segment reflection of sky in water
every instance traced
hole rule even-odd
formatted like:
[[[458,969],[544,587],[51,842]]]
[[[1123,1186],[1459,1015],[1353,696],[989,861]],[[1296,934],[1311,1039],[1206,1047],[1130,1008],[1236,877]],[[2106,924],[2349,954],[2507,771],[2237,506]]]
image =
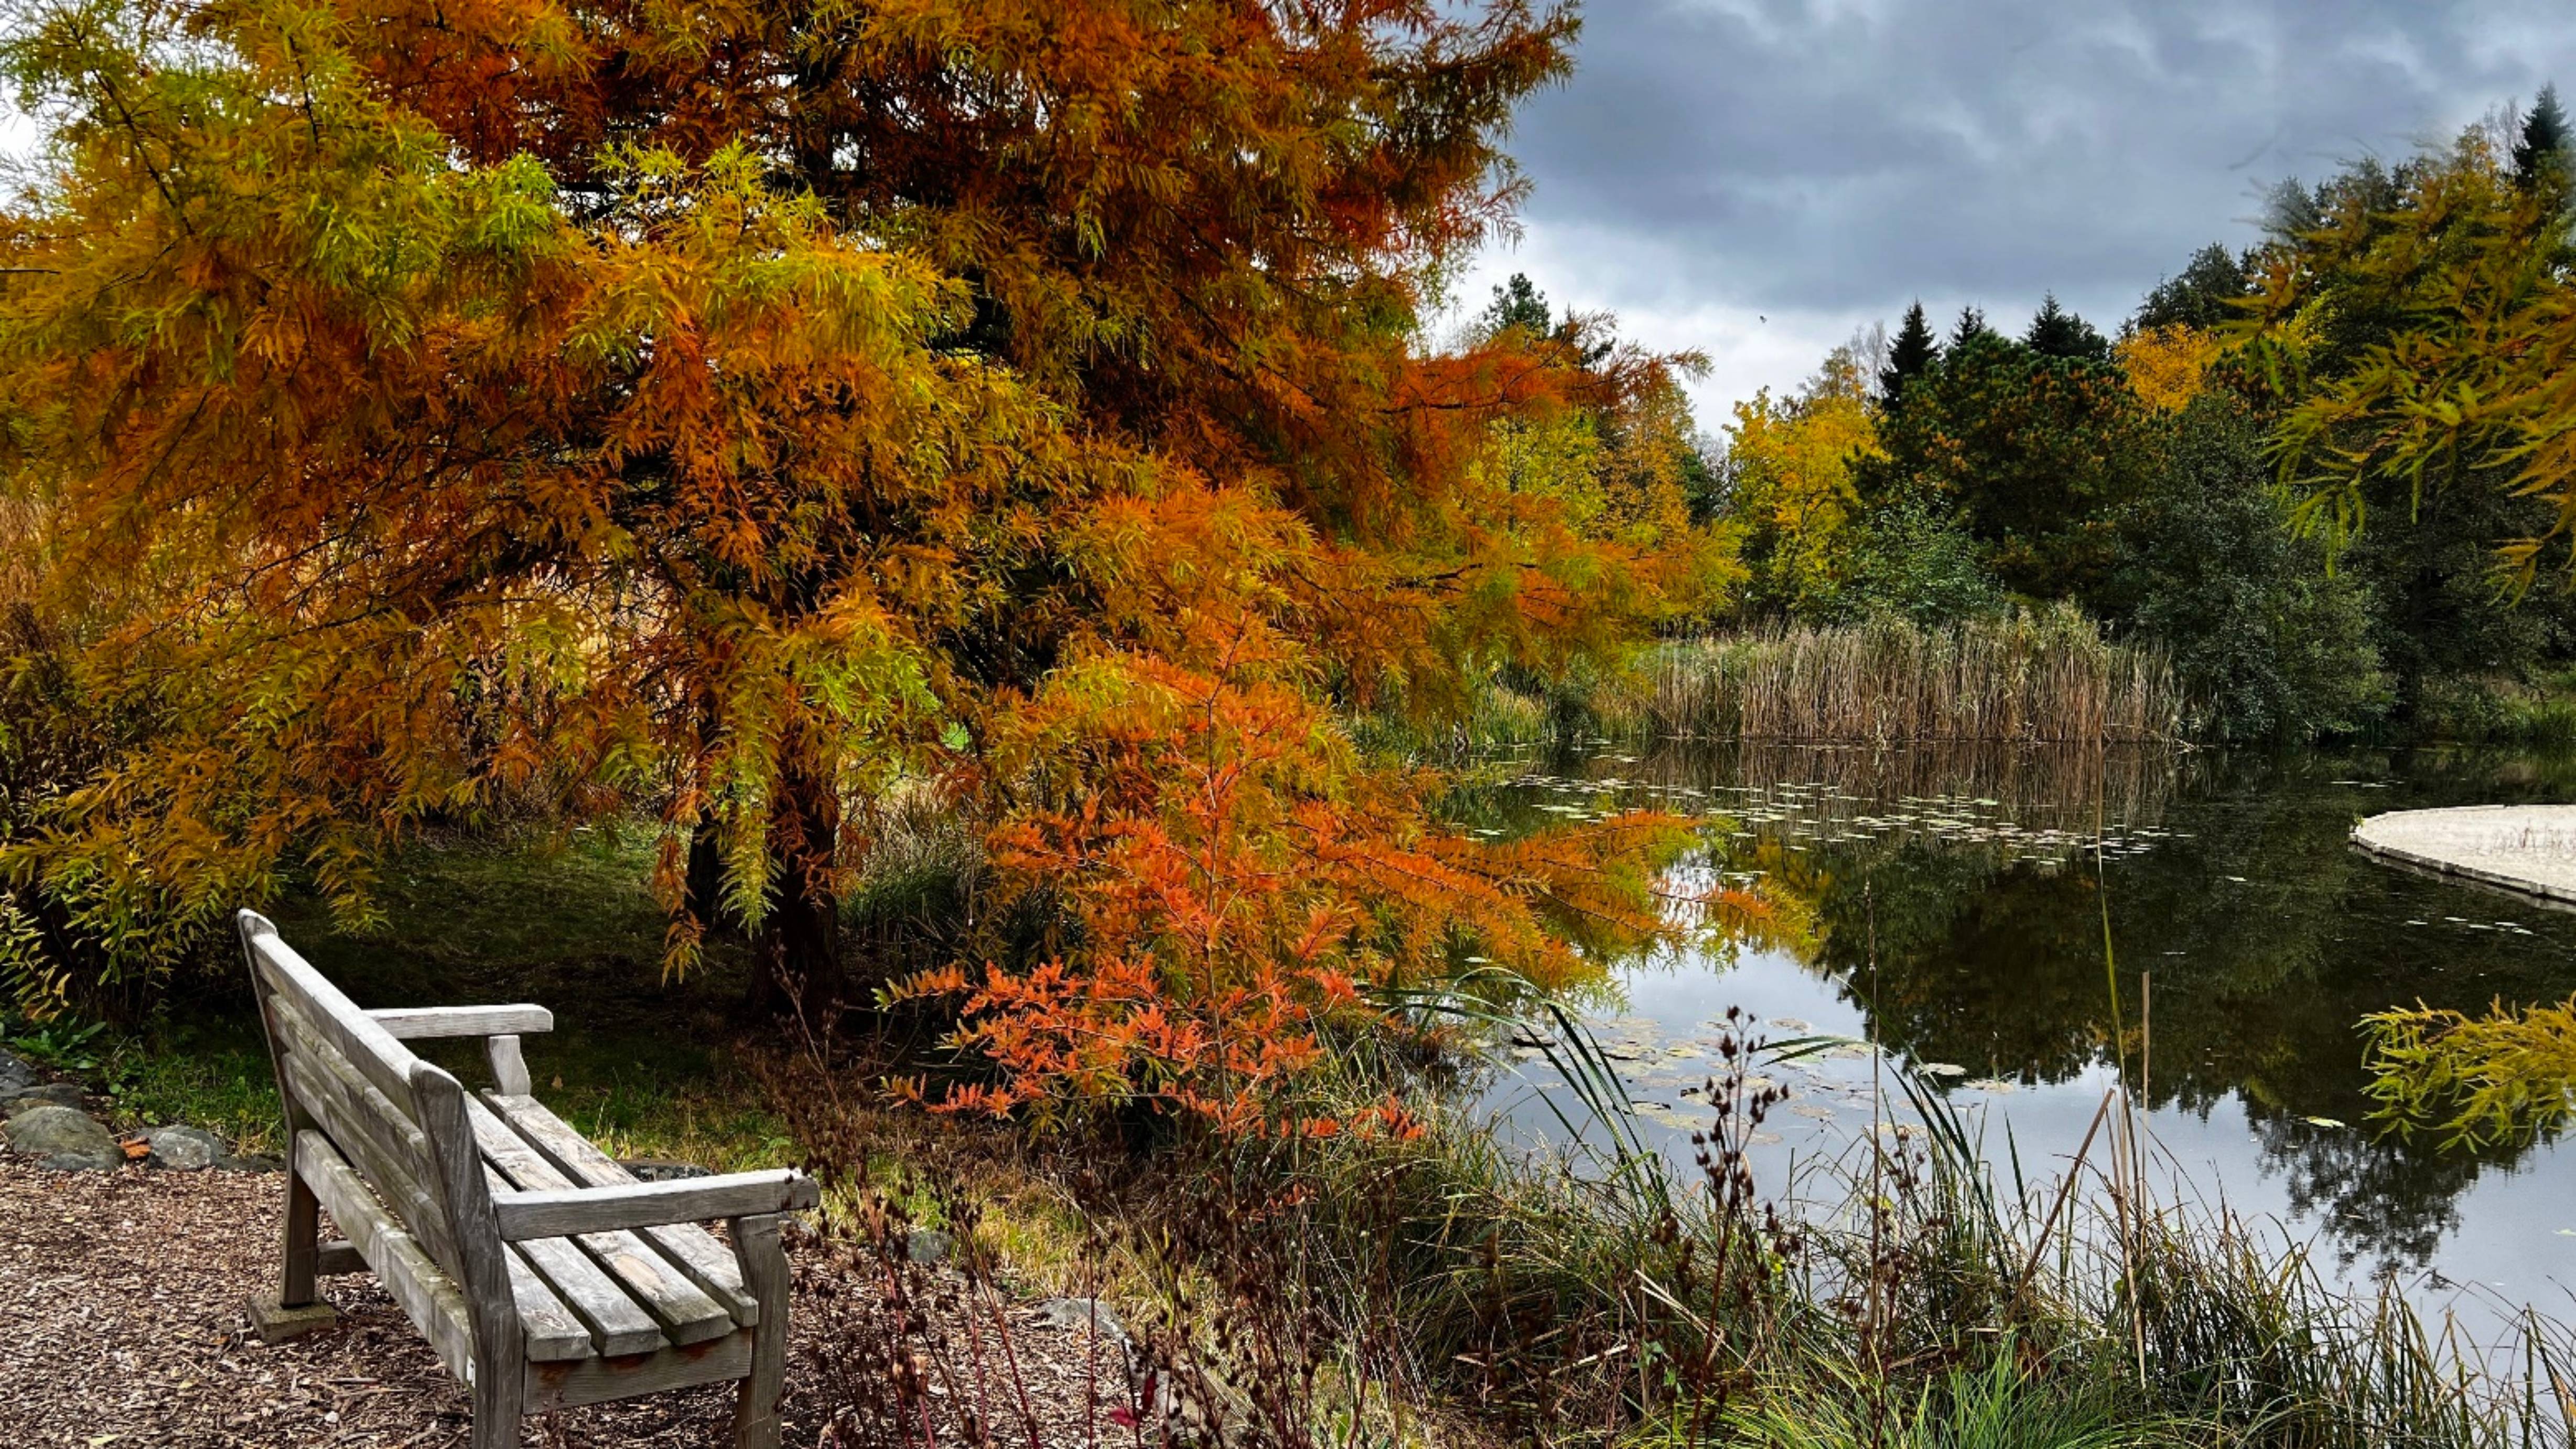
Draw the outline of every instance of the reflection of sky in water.
[[[2442,1007],[2563,999],[2576,989],[2576,918],[2502,895],[2385,869],[2354,855],[2344,840],[2355,817],[2383,809],[2478,800],[2576,799],[2576,772],[2520,757],[2448,755],[2187,763],[2178,771],[2075,768],[2072,791],[2029,762],[1943,788],[1941,780],[1873,773],[1883,763],[1799,753],[1768,778],[1742,758],[1601,757],[1523,777],[1487,827],[1508,829],[1640,803],[1730,815],[1743,829],[1697,870],[1777,877],[1816,912],[1812,938],[1629,968],[1590,1019],[1639,1105],[1638,1130],[1689,1171],[1689,1133],[1715,1118],[1700,1098],[1727,1007],[1741,1007],[1773,1039],[1812,1033],[1881,1039],[1915,1064],[1949,1070],[1950,1096],[2007,1180],[2014,1155],[2033,1190],[2061,1174],[2113,1081],[2100,912],[2089,845],[2096,808],[2103,810],[2110,907],[2134,1052],[2139,971],[2153,972],[2153,1178],[2166,1194],[2187,1194],[2315,1244],[2319,1267],[2347,1284],[2393,1276],[2421,1305],[2457,1307],[2472,1332],[2494,1325],[2493,1299],[2576,1318],[2576,1160],[2551,1143],[2474,1157],[2380,1137],[2368,1125],[2357,1023],[2364,1012],[2421,998]],[[1854,1144],[1873,1121],[1871,1056],[1853,1051],[1759,1069],[1792,1092],[1769,1116],[1753,1157],[1767,1193]],[[1539,1092],[1582,1119],[1566,1088],[1526,1049],[1493,1098],[1516,1129],[1538,1136],[1554,1126]],[[1892,1082],[1890,1119],[1909,1120]]]

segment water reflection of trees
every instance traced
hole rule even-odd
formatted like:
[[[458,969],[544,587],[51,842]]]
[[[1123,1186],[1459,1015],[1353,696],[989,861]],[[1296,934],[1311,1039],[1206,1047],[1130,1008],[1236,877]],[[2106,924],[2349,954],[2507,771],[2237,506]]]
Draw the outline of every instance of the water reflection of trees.
[[[1898,748],[1743,742],[1672,741],[1645,752],[1625,769],[1628,776],[1655,787],[1702,787],[1715,782],[1761,789],[1822,786],[1864,805],[1883,808],[1905,800],[1952,796],[1992,801],[2005,816],[2033,823],[2062,819],[2090,821],[2098,809],[2111,821],[2152,823],[2175,788],[2189,782],[2199,758],[2161,747],[2128,746],[2106,749],[2069,746],[2006,748],[1970,742],[1934,743]]]
[[[2576,781],[2554,764],[2443,755],[2399,763],[2410,789],[2371,790],[2337,782],[2388,763],[2323,757],[2198,763],[2199,777],[2157,803],[2165,827],[2191,835],[2108,864],[2109,911],[2135,1061],[2139,976],[2152,972],[2154,1104],[2204,1113],[2230,1094],[2242,1097],[2264,1154],[2285,1173],[2293,1202],[2328,1219],[2348,1251],[2390,1264],[2422,1262],[2455,1220],[2454,1199],[2483,1173],[2516,1161],[2521,1149],[2471,1158],[2369,1134],[2358,1018],[2400,1000],[2475,1010],[2490,1002],[2563,999],[2576,984],[2576,922],[2387,871],[2350,850],[2347,830],[2359,813],[2468,798],[2561,797]],[[1814,964],[1838,975],[1880,1039],[1910,1056],[2031,1083],[2064,1081],[2111,1056],[2100,891],[2091,869],[2017,859],[2010,849],[1913,837],[1818,844]],[[2453,915],[2520,920],[2535,936],[2405,924]],[[2352,1127],[2314,1127],[2307,1118],[2339,1119]]]

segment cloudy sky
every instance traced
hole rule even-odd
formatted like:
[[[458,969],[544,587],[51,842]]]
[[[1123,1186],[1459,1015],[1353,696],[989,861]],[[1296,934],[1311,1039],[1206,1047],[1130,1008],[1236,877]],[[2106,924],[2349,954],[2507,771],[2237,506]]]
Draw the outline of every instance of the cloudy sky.
[[[1942,322],[1969,302],[2016,329],[2047,290],[2110,331],[2144,291],[2208,241],[2250,242],[2262,187],[2288,174],[2312,179],[2359,155],[2401,156],[2559,78],[2576,95],[2576,3],[2501,0],[1588,0],[1574,79],[1527,105],[1510,145],[1534,187],[1518,247],[1492,249],[1459,289],[1463,311],[1481,306],[1493,282],[1523,270],[1561,305],[1615,310],[1628,334],[1657,347],[1704,350],[1713,373],[1695,388],[1702,425],[1715,429],[1733,399],[1802,380],[1826,349],[1919,296]]]

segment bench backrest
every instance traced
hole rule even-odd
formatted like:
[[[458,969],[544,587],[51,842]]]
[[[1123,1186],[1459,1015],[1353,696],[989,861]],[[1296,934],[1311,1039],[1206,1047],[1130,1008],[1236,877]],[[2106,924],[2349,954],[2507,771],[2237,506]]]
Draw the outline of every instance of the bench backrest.
[[[284,942],[269,921],[245,910],[239,919],[243,943],[278,1075],[290,1133],[310,1128],[325,1135],[439,1266],[461,1282],[482,1276],[470,1271],[460,1244],[481,1248],[490,1211],[470,1136],[461,1141],[462,1164],[447,1162],[441,1148],[461,1120],[461,1087],[451,1075],[421,1060]]]

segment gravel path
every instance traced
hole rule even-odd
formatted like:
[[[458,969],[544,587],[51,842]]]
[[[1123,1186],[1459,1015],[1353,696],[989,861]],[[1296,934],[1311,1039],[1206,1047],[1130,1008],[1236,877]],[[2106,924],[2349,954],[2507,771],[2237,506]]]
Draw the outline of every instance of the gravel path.
[[[281,1176],[225,1172],[55,1172],[0,1152],[0,1430],[7,1448],[141,1446],[370,1446],[374,1449],[445,1449],[467,1443],[469,1402],[398,1308],[365,1276],[326,1280],[326,1294],[345,1315],[341,1326],[271,1349],[249,1332],[241,1302],[274,1279],[284,1186]],[[999,1439],[1053,1446],[1130,1441],[1126,1431],[1108,1431],[1091,1400],[1123,1382],[1110,1347],[1089,1365],[1074,1334],[1023,1325],[1012,1332],[1028,1388],[995,1410]],[[798,1255],[798,1304],[785,1410],[787,1445],[860,1444],[862,1437],[823,1434],[823,1381],[849,1382],[849,1358],[821,1339],[834,1313],[863,1311],[882,1294],[818,1249]],[[551,1449],[729,1445],[733,1390],[727,1385],[578,1410],[526,1423],[522,1442]],[[1039,1424],[1033,1437],[1016,1407],[1024,1401]]]

